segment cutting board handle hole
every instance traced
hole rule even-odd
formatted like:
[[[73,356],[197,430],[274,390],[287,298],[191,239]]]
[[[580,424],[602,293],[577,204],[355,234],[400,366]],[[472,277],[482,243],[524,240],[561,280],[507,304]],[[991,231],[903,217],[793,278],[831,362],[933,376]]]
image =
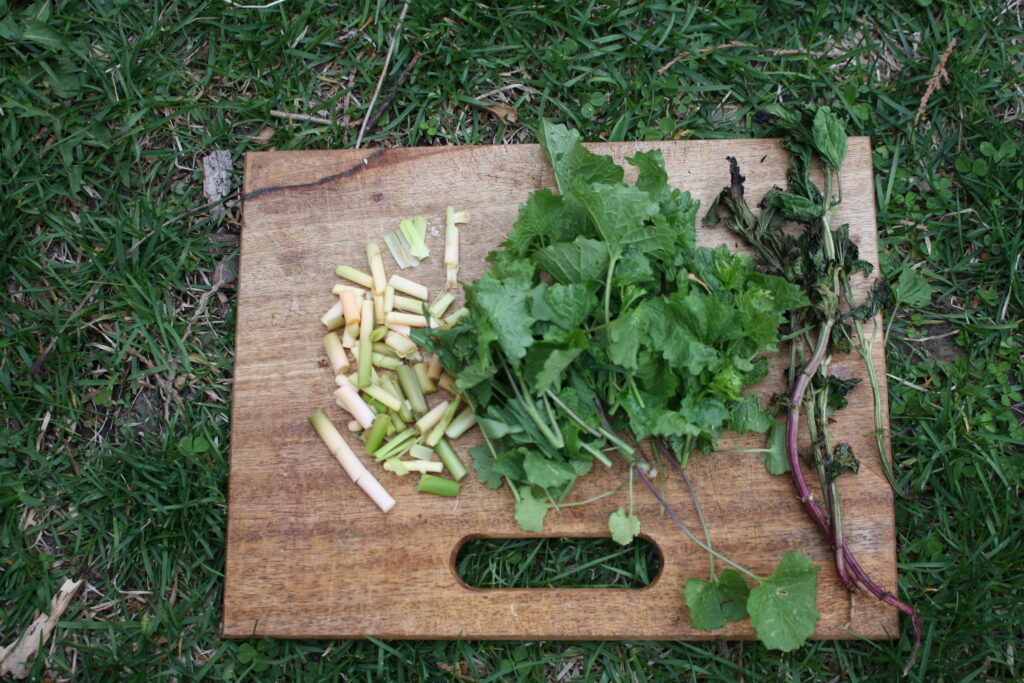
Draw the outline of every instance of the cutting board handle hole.
[[[662,552],[654,542],[641,536],[628,546],[621,546],[610,538],[538,537],[499,538],[468,536],[461,541],[453,554],[453,570],[464,584],[473,589],[532,588],[613,588],[640,589],[651,585],[657,580],[663,566]]]

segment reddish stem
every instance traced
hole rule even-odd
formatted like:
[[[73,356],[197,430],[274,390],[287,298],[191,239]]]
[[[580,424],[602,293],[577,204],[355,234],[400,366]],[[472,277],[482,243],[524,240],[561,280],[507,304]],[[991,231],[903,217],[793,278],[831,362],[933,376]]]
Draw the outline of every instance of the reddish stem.
[[[830,521],[813,497],[802,471],[798,447],[799,421],[801,405],[808,385],[824,358],[833,322],[829,321],[822,327],[814,352],[797,377],[789,397],[790,405],[787,417],[786,448],[794,483],[804,509],[825,535],[836,551],[836,567],[842,582],[852,592],[860,585],[875,598],[898,609],[912,619],[914,630],[914,645],[903,671],[905,676],[914,663],[921,643],[922,623],[917,611],[877,585],[860,565],[845,542],[837,545],[835,531]]]

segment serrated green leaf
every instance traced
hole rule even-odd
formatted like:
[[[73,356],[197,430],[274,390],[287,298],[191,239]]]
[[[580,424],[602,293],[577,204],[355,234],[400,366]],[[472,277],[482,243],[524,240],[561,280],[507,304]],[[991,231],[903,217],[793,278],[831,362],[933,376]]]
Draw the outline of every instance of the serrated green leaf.
[[[800,553],[790,551],[785,554],[773,574],[761,584],[750,591],[747,607],[753,625],[762,643],[770,649],[790,651],[802,646],[813,633],[820,616],[815,607],[817,592],[817,574],[821,567],[813,565],[810,559]]]
[[[765,196],[765,203],[778,208],[787,219],[804,222],[809,222],[821,217],[824,213],[823,207],[807,198],[793,193],[774,189]]]
[[[494,470],[494,458],[488,446],[486,444],[473,447],[469,452],[473,466],[481,483],[490,489],[495,489],[500,487],[502,483],[501,475]]]
[[[515,518],[521,529],[528,532],[539,533],[543,527],[543,522],[550,505],[547,500],[536,498],[533,494],[530,487],[522,487],[519,491],[520,497],[515,506]]]
[[[775,423],[771,428],[766,445],[767,450],[762,456],[762,461],[767,471],[773,475],[780,475],[789,472],[790,468],[786,446],[786,426],[781,423]]]
[[[812,127],[814,146],[826,164],[834,170],[838,170],[844,160],[847,149],[847,142],[845,126],[841,119],[833,113],[826,107],[820,107],[815,115]]]
[[[574,468],[568,463],[547,458],[540,454],[530,451],[525,456],[523,466],[529,483],[545,488],[558,487],[577,477]]]
[[[764,432],[770,429],[775,423],[771,416],[765,411],[761,409],[756,395],[751,393],[745,396],[733,406],[729,422],[729,428],[738,433],[743,434],[751,431],[758,432]]]
[[[608,252],[614,255],[620,254],[628,247],[635,244],[642,250],[647,250],[650,245],[645,244],[652,237],[644,228],[644,223],[658,211],[659,205],[645,192],[632,186],[594,184],[582,185],[577,183],[572,186],[572,194],[583,204],[602,238],[607,244]]]
[[[636,515],[627,513],[625,507],[621,507],[609,516],[608,523],[609,530],[614,540],[621,545],[628,545],[640,532],[641,528],[641,524],[639,519]]]
[[[684,594],[690,613],[691,623],[696,628],[709,631],[724,627],[727,622],[737,621],[747,617],[747,601],[750,590],[740,574],[733,569],[725,569],[720,576],[709,581],[698,579],[686,579]]]
[[[924,277],[916,270],[906,267],[901,273],[897,284],[893,289],[894,298],[900,303],[911,306],[924,306],[930,303],[933,289]]]
[[[637,325],[632,315],[626,315],[610,322],[607,329],[611,342],[605,349],[610,360],[627,370],[637,369],[637,355],[639,348],[639,335]]]
[[[471,310],[482,313],[497,333],[497,342],[505,353],[513,359],[522,358],[534,340],[530,331],[534,320],[528,308],[527,297],[532,283],[521,275],[499,278],[491,270],[468,288],[471,293]]]
[[[535,253],[534,259],[539,269],[549,274],[558,282],[566,284],[603,281],[608,267],[609,255],[607,246],[600,241],[583,237],[578,237],[571,242],[560,242],[546,246]]]
[[[525,358],[523,374],[530,386],[533,393],[538,395],[543,393],[553,386],[557,387],[561,385],[561,376],[586,346],[586,339],[582,332],[579,332],[577,341],[574,345],[543,343],[535,343],[529,350]]]
[[[592,153],[583,146],[578,132],[569,129],[563,125],[544,120],[537,132],[539,139],[552,167],[561,194],[567,194],[567,189],[574,181],[586,184],[597,183],[621,183],[623,176],[623,169],[615,164],[611,157]]]

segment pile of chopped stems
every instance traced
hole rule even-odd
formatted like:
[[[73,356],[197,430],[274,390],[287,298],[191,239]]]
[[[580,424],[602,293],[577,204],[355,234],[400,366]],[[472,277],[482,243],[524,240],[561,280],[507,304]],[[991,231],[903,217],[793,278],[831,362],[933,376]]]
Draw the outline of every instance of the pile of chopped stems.
[[[476,415],[454,390],[452,378],[444,372],[436,357],[427,361],[409,335],[413,328],[431,326],[442,330],[453,325],[466,313],[463,309],[447,314],[456,297],[446,289],[431,302],[427,287],[399,275],[386,276],[379,244],[367,244],[368,273],[350,265],[339,265],[335,273],[352,284],[338,284],[332,289],[339,301],[320,319],[328,331],[322,341],[336,379],[335,402],[352,416],[348,429],[362,440],[365,452],[395,475],[422,474],[418,491],[444,496],[456,496],[467,471],[451,443],[476,424]],[[365,490],[384,512],[396,504],[361,463],[321,410],[310,417],[312,425],[355,483]],[[389,235],[389,247],[402,234],[402,247],[410,252],[404,257],[394,254],[401,268],[408,258],[423,259],[428,255],[425,245],[426,220],[419,217],[403,221],[399,231]],[[446,275],[457,270],[457,232],[447,232]],[[448,225],[468,221],[468,215],[447,210]],[[452,397],[429,406],[428,395],[446,390]],[[452,479],[436,476],[447,470]],[[354,373],[348,356],[351,351],[355,366]]]
[[[801,286],[811,304],[791,312],[790,327],[793,331],[788,394],[782,406],[785,416],[785,445],[789,469],[802,506],[834,548],[835,567],[842,583],[852,592],[860,588],[911,617],[915,640],[904,673],[913,665],[921,642],[922,623],[917,611],[878,585],[856,560],[844,536],[838,480],[843,473],[857,473],[859,464],[847,443],[834,443],[829,427],[833,412],[846,405],[845,395],[860,379],[840,379],[831,373],[831,355],[856,350],[864,360],[872,392],[875,442],[887,480],[896,488],[895,476],[887,456],[881,420],[881,400],[872,354],[878,326],[877,315],[884,292],[877,286],[862,304],[855,300],[852,278],[856,274],[870,275],[872,265],[859,259],[856,245],[849,239],[849,225],[833,226],[830,218],[843,197],[839,172],[846,153],[845,127],[839,119],[825,108],[802,110],[776,110],[784,145],[792,154],[786,191],[776,187],[762,199],[763,212],[755,217],[744,199],[744,179],[735,159],[729,158],[731,181],[711,207],[704,223],[715,225],[728,213],[727,226],[754,247],[765,272],[779,275]],[[805,418],[811,444],[809,456],[823,492],[820,505],[804,476],[798,443],[801,418]],[[813,158],[822,160],[824,186],[820,191],[809,176]],[[786,222],[800,223],[804,232],[796,239],[782,230]],[[870,338],[865,333],[863,323],[873,320]]]

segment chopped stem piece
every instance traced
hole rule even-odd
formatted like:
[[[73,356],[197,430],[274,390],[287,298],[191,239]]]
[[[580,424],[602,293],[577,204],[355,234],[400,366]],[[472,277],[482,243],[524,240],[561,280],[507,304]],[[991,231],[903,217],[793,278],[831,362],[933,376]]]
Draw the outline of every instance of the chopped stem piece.
[[[476,424],[476,417],[471,407],[468,407],[452,420],[445,431],[445,436],[452,439],[457,439],[463,435],[466,431]]]
[[[384,297],[383,293],[374,293],[372,298],[373,304],[373,308],[376,320],[383,320],[385,312],[384,303]]]
[[[344,323],[342,308],[342,304],[339,300],[327,311],[321,319],[321,321],[330,332],[341,327]]]
[[[372,279],[372,283],[371,290],[373,294],[383,294],[387,281],[380,249],[380,246],[372,242],[367,244],[367,257]]]
[[[425,240],[427,229],[427,222],[424,216],[415,216],[417,217],[400,220],[399,233],[404,239],[406,245],[411,256],[418,259],[426,259],[429,255],[429,250],[425,244]]]
[[[395,506],[395,499],[388,494],[374,477],[362,464],[337,430],[322,411],[318,411],[309,417],[310,422],[327,447],[339,462],[353,481],[374,501],[382,511],[387,512]]]
[[[417,346],[406,336],[401,335],[393,331],[389,331],[385,337],[384,344],[389,348],[394,351],[398,358],[410,358],[417,350]]]
[[[422,314],[425,306],[427,306],[424,300],[404,296],[396,294],[393,301],[394,305],[394,309],[411,313]]]
[[[398,353],[391,347],[385,343],[376,341],[372,343],[372,349],[375,354],[379,354],[393,358],[399,358]]]
[[[407,325],[393,324],[387,324],[388,328],[396,333],[405,337],[410,337],[411,331],[411,327]]]
[[[455,296],[448,292],[445,292],[436,298],[429,308],[429,312],[432,317],[441,318],[455,300]]]
[[[383,404],[386,408],[397,411],[401,409],[401,400],[396,397],[381,387],[371,384],[365,387],[362,387],[362,391],[367,395]]]
[[[386,369],[394,370],[403,365],[402,361],[395,357],[375,352],[372,355],[372,365]]]
[[[323,345],[330,361],[333,371],[337,374],[349,368],[349,361],[341,340],[336,332],[331,332],[323,337]]]
[[[394,307],[394,302],[395,292],[394,288],[389,285],[385,287],[384,296],[384,313],[390,312]],[[383,319],[383,314],[380,318]]]
[[[409,428],[396,435],[374,453],[374,457],[379,461],[400,455],[410,448],[415,442],[418,436],[417,431],[413,428]]]
[[[383,468],[399,476],[403,476],[408,474],[410,470],[406,466],[397,456],[384,461]]]
[[[359,285],[364,288],[368,289],[372,288],[373,282],[372,276],[358,269],[348,265],[339,265],[336,269],[336,276],[347,279]]]
[[[362,305],[359,336],[358,375],[357,385],[361,388],[369,386],[371,382],[372,346],[371,336],[373,329],[373,303],[365,300]]]
[[[460,488],[459,482],[428,474],[424,474],[421,479],[417,490],[420,492],[429,493],[441,496],[450,497],[454,497],[458,495]]]
[[[444,319],[443,323],[444,327],[448,328],[452,327],[460,321],[463,317],[467,316],[470,312],[468,308],[464,307],[457,310]]]
[[[403,392],[411,405],[412,410],[419,414],[426,414],[428,410],[427,404],[421,387],[416,377],[413,369],[406,365],[402,365],[396,370],[399,382]]]
[[[358,433],[363,431],[363,426],[356,420],[352,420],[347,423],[347,427],[350,432],[354,433]]]
[[[407,325],[411,327],[422,328],[427,327],[428,323],[427,319],[422,315],[393,311],[385,315],[385,321],[387,325],[398,324]],[[440,327],[440,322],[431,317],[430,324],[433,327]]]
[[[437,388],[435,384],[428,374],[428,367],[426,363],[422,362],[418,362],[413,365],[413,369],[421,389],[424,394],[436,392]]]
[[[411,461],[401,461],[408,471],[422,473],[440,473],[444,471],[444,466],[442,462],[436,461],[413,460]]]
[[[383,413],[376,415],[372,426],[367,433],[365,444],[366,452],[372,455],[381,445],[391,425],[389,416]]]
[[[443,372],[437,381],[437,385],[454,396],[457,392],[454,379],[447,372]]]
[[[409,455],[419,460],[432,461],[435,453],[431,448],[418,444],[414,444],[409,450]]]
[[[338,283],[333,286],[332,291],[332,295],[339,296],[346,291],[351,291],[357,300],[361,300],[366,295],[366,289],[359,287]]]
[[[461,481],[467,475],[467,469],[452,446],[447,439],[441,439],[436,446],[436,451],[441,461],[453,478],[457,481]]]
[[[339,405],[345,409],[362,425],[364,429],[369,429],[372,425],[375,417],[375,413],[370,407],[358,394],[355,388],[350,385],[338,387],[334,394]]]
[[[443,401],[432,408],[418,420],[415,425],[421,434],[426,434],[441,420],[450,404],[450,401]]]
[[[340,294],[340,299],[344,314],[345,322],[346,326],[356,325],[360,322],[361,308],[360,303],[361,299],[356,297],[355,293],[350,290],[346,290]]]
[[[468,222],[469,214],[462,212],[456,213],[452,207],[446,207],[445,255],[445,264],[446,276],[445,291],[450,290],[457,286],[457,279],[459,263],[459,232],[456,224]]]
[[[443,372],[443,368],[440,362],[440,357],[435,353],[430,360],[427,371],[427,377],[433,380],[438,380]]]
[[[457,410],[460,406],[462,398],[461,394],[456,396],[454,400],[448,406],[440,419],[430,432],[425,441],[426,446],[435,447],[444,435],[444,433],[454,417]]]
[[[392,286],[398,292],[402,292],[412,297],[425,301],[428,299],[429,292],[426,286],[407,279],[394,273],[385,284]],[[383,284],[380,291],[383,291]]]

